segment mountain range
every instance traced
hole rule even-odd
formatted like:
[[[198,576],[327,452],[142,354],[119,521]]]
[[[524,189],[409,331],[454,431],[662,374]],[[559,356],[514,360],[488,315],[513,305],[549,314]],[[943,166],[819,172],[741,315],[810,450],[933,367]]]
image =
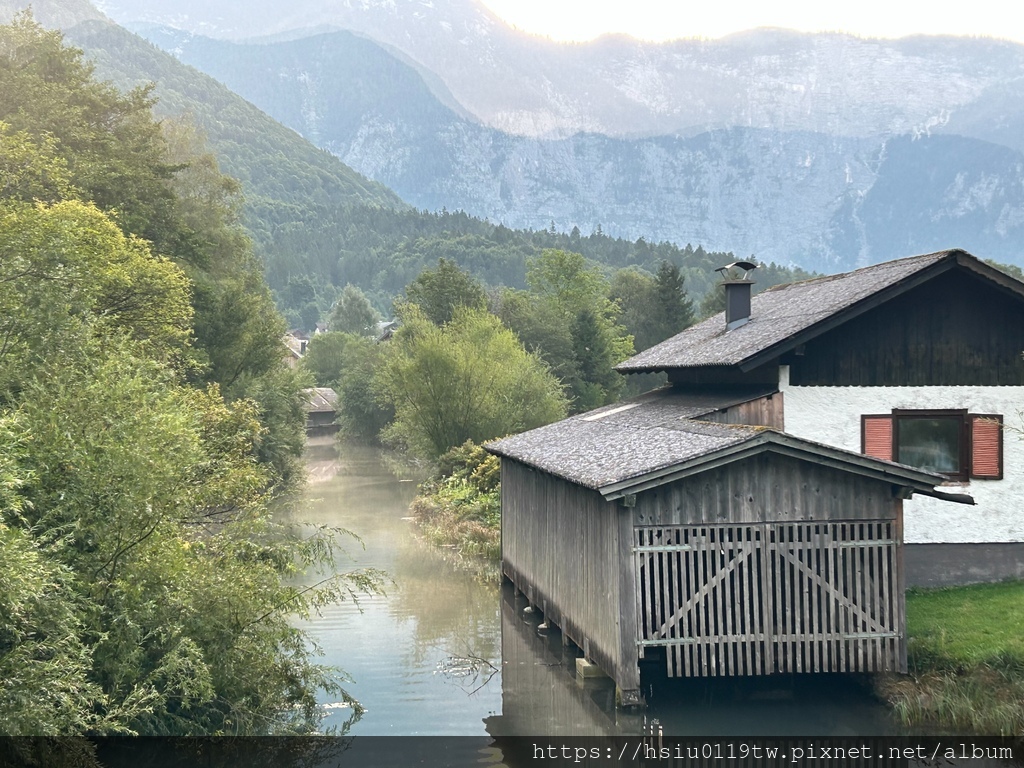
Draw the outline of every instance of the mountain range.
[[[560,44],[511,30],[476,0],[349,0],[247,4],[244,13],[230,0],[105,0],[100,9],[184,62],[210,75],[263,111],[418,208],[466,211],[514,227],[596,230],[630,239],[667,240],[828,271],[956,245],[1000,261],[1024,264],[1024,46],[997,40],[919,37],[893,41],[761,29],[719,40],[683,40],[658,45],[612,36],[584,44]],[[95,21],[66,30],[103,63],[109,44],[98,40]]]
[[[211,75],[360,172],[383,183],[416,207],[461,209],[513,227],[601,230],[617,236],[693,243],[773,261],[829,271],[959,244],[995,259],[1018,261],[1024,236],[1024,156],[1015,145],[946,131],[955,114],[942,94],[988,93],[989,112],[1012,116],[1017,105],[1008,95],[1002,108],[990,90],[998,79],[1002,91],[1012,91],[1012,83],[983,63],[1003,56],[1008,64],[1017,53],[1012,45],[981,41],[958,63],[944,65],[960,73],[944,91],[929,81],[921,87],[927,98],[904,100],[902,113],[887,107],[896,98],[874,99],[849,92],[842,100],[846,111],[864,117],[859,127],[844,119],[835,120],[844,130],[829,130],[829,101],[810,100],[806,120],[793,119],[791,105],[751,97],[709,114],[707,124],[724,126],[696,132],[630,138],[590,132],[555,138],[508,133],[450,105],[454,97],[391,49],[352,32],[329,32],[291,39],[234,42],[144,23],[136,30],[183,61]],[[815,43],[821,71],[856,65],[867,55],[849,56],[848,47],[869,44],[839,36],[802,36],[765,32],[761,46],[795,62],[809,41]],[[939,59],[945,40],[919,41],[920,60]],[[764,116],[760,121],[728,115],[740,103]],[[908,130],[911,106],[922,126]],[[746,92],[758,88],[757,76],[747,75]],[[904,85],[886,83],[884,93],[891,94]],[[740,72],[747,52],[730,67]],[[997,133],[998,121],[988,120],[989,134]],[[820,71],[802,76],[826,81]],[[858,78],[831,78],[848,84]]]

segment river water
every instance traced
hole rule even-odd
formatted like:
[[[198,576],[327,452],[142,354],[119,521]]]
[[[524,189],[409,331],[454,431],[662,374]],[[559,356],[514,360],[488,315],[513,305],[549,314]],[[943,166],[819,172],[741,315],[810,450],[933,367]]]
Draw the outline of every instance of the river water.
[[[632,735],[660,731],[667,735],[732,736],[884,735],[896,731],[883,708],[858,681],[834,675],[707,682],[668,680],[656,669],[642,668],[647,709],[633,714],[615,709],[613,685],[608,681],[576,679],[573,655],[563,649],[558,635],[539,634],[536,620],[510,592],[454,566],[446,556],[418,539],[407,510],[416,490],[416,480],[397,476],[377,449],[312,439],[306,453],[310,476],[307,507],[297,514],[306,522],[347,528],[359,537],[338,560],[339,569],[374,568],[386,571],[391,581],[386,594],[332,606],[303,626],[323,649],[323,662],[344,669],[351,679],[345,687],[366,709],[347,731],[353,735],[572,736]],[[329,713],[326,725],[345,728],[353,712],[336,701],[323,701]]]

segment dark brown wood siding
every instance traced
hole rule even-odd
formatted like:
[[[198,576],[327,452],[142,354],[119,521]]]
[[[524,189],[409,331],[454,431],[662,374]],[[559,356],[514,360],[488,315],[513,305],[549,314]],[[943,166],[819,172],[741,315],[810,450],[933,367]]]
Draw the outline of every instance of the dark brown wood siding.
[[[504,574],[570,638],[581,647],[588,658],[601,666],[624,691],[637,691],[640,685],[635,643],[636,620],[631,551],[631,511],[605,500],[596,492],[503,458],[501,463],[502,525],[502,558]]]
[[[793,385],[848,386],[999,385],[1024,385],[1024,303],[997,289],[965,270],[952,270],[805,344],[802,355],[788,354],[783,361],[790,364],[790,381]]]

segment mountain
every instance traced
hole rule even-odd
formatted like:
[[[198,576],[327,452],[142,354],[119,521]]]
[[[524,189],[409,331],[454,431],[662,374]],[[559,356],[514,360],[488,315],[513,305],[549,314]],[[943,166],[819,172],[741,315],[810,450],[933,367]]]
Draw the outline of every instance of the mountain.
[[[718,40],[690,39],[658,44],[612,35],[588,43],[562,44],[512,30],[477,0],[292,0],[288,4],[259,0],[241,5],[233,0],[106,0],[101,7],[121,23],[160,23],[211,37],[234,39],[336,29],[350,30],[402,53],[421,70],[439,76],[459,104],[487,125],[516,135],[545,136],[590,132],[614,136],[689,135],[732,126],[815,132],[856,137],[934,130],[985,99],[1020,115],[1021,104],[999,98],[1024,76],[1024,46],[996,40],[916,36],[899,40],[864,39],[840,34],[805,34],[773,29],[754,30]]]
[[[322,217],[324,207],[369,205],[403,208],[407,205],[394,192],[347,167],[337,157],[319,148],[209,77],[114,23],[85,0],[33,0],[32,15],[45,26],[63,29],[66,41],[83,49],[96,66],[97,74],[122,89],[153,83],[157,114],[167,117],[186,117],[204,132],[224,171],[242,182],[245,198],[245,224],[265,257],[275,229],[283,225],[306,225]],[[0,23],[10,19],[26,5],[25,0],[0,0]]]
[[[698,243],[707,247],[820,270],[848,268],[896,256],[962,245],[994,259],[1019,262],[1024,236],[1021,153],[1012,147],[962,136],[919,133],[862,137],[792,129],[739,127],[721,128],[686,137],[676,135],[629,139],[587,133],[552,140],[512,135],[487,127],[446,106],[417,70],[380,45],[347,31],[287,40],[239,43],[207,38],[183,31],[149,26],[144,34],[180,59],[208,73],[357,170],[387,185],[411,204],[428,209],[462,209],[512,227],[602,230],[615,236]]]
[[[250,214],[246,220],[258,240],[265,240],[274,224],[286,220],[316,217],[313,206],[344,204],[406,205],[394,192],[352,170],[331,154],[319,149],[207,75],[182,64],[177,59],[115,24],[88,21],[65,30],[65,39],[87,51],[100,76],[123,88],[154,82],[157,113],[164,115],[186,115],[204,131],[225,172],[242,182]]]
[[[88,21],[111,21],[87,0],[34,0],[31,5],[33,17],[45,27],[53,29],[64,29]],[[15,15],[29,4],[20,0],[0,0],[0,23],[8,23]]]

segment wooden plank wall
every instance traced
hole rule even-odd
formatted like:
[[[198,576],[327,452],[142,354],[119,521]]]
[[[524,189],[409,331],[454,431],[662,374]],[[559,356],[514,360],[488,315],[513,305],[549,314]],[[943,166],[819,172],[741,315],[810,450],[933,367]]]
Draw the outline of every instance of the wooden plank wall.
[[[898,568],[897,529],[894,520],[738,525],[662,526],[636,527],[635,564],[638,589],[640,647],[665,646],[668,676],[764,675],[773,673],[898,671],[905,668],[902,581]]]
[[[636,612],[631,555],[631,511],[605,500],[597,493],[505,458],[502,459],[502,561],[504,574],[571,639],[584,650],[584,654],[603,668],[624,691],[639,691],[639,679],[635,641]],[[620,530],[626,533],[620,542]]]
[[[774,453],[764,453],[644,492],[637,496],[634,523],[641,525],[670,524],[776,522],[813,520],[893,519],[896,513],[891,484]]]
[[[761,674],[784,671],[838,671],[906,669],[901,505],[890,484],[774,453],[766,453],[638,494],[634,511],[634,579],[639,607],[638,638],[643,642],[668,646],[669,673],[678,675]],[[669,619],[687,606],[684,617]]]
[[[767,426],[784,431],[784,420],[783,393],[777,393],[736,405],[720,411],[701,417],[702,420],[718,423],[758,426]]]
[[[790,365],[790,384],[814,386],[1024,385],[1024,362],[1019,351],[1024,348],[1024,304],[965,270],[954,269],[808,342],[802,355],[790,354],[783,360]]]

